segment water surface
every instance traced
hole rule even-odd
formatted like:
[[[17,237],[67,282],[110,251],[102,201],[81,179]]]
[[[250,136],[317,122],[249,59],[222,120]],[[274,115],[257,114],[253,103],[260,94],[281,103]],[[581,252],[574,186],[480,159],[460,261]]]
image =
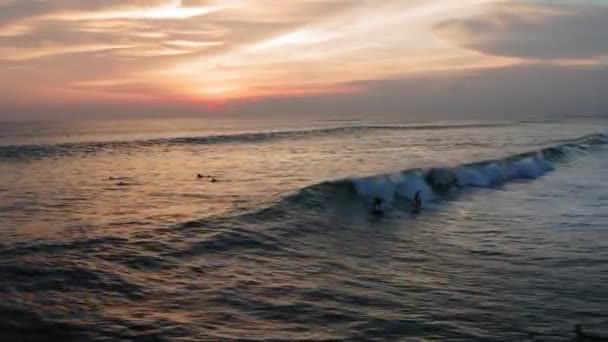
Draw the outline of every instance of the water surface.
[[[0,133],[0,279],[0,336],[4,340],[107,340],[124,339],[179,340],[464,340],[569,340],[574,322],[596,327],[608,324],[608,222],[607,135],[607,122],[597,119],[583,121],[410,124],[377,121],[253,122],[157,121],[144,126],[137,122],[94,124],[3,124]],[[386,213],[379,217],[368,213],[375,197],[386,200]],[[419,189],[423,193],[424,211],[412,212],[410,200]]]

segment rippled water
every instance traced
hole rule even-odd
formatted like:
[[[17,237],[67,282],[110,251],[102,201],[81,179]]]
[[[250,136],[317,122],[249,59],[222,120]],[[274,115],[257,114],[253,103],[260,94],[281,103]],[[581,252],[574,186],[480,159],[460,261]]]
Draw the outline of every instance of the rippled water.
[[[106,125],[99,129],[39,125],[36,131],[23,126],[0,126],[0,339],[5,340],[317,340],[473,340],[562,341],[571,339],[575,322],[595,328],[608,325],[608,177],[604,171],[608,165],[608,121],[534,122],[411,125],[377,122],[320,122],[295,125],[260,123],[254,125],[156,124],[146,128],[137,123]],[[377,196],[387,201],[384,216],[370,215],[371,201]],[[412,211],[410,200],[419,189],[426,204],[421,212]],[[216,176],[218,183],[196,178],[197,173]]]

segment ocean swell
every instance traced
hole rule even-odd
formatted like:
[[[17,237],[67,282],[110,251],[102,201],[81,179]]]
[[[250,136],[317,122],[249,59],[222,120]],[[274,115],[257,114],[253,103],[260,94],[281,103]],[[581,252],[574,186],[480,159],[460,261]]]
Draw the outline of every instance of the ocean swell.
[[[420,168],[404,170],[392,173],[360,178],[352,178],[335,181],[322,182],[303,189],[285,199],[288,203],[301,202],[311,205],[319,206],[333,199],[341,201],[347,196],[369,201],[374,198],[381,198],[388,202],[394,201],[401,198],[412,199],[416,192],[420,191],[425,202],[444,198],[455,191],[476,187],[491,188],[503,185],[511,181],[535,179],[555,169],[556,164],[569,158],[588,153],[608,143],[608,136],[604,134],[593,134],[579,139],[567,141],[554,146],[497,159],[459,165],[450,167]]]
[[[330,136],[341,134],[347,135],[380,130],[406,131],[417,130],[435,130],[492,127],[498,127],[508,125],[504,124],[470,124],[448,125],[353,125],[295,130],[290,130],[263,132],[213,135],[194,137],[181,137],[126,141],[87,142],[71,143],[23,145],[14,145],[0,146],[0,161],[51,158],[87,155],[106,151],[113,152],[127,151],[131,149],[142,149],[158,146],[168,147],[172,146],[189,145],[245,144],[253,144],[279,140],[302,139],[317,137]]]

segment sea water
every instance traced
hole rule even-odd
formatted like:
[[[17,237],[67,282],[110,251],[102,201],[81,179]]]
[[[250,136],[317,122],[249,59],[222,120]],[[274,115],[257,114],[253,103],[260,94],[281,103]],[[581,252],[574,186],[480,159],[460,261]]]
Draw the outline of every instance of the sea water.
[[[240,340],[390,340],[533,340],[562,341],[571,338],[574,324],[602,328],[608,320],[608,120],[592,118],[536,121],[488,121],[409,124],[369,120],[332,121],[172,119],[0,124],[0,340],[159,340],[163,341]],[[412,211],[411,199],[420,190],[425,208]],[[370,214],[375,198],[384,200],[382,216]]]

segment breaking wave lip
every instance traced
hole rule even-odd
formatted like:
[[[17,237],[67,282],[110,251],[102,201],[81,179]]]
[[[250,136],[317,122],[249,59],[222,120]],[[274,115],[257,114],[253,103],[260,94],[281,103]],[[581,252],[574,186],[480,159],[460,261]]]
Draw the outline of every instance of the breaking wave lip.
[[[424,202],[431,202],[444,199],[455,191],[470,188],[495,188],[512,181],[535,179],[555,169],[556,164],[565,160],[597,150],[603,145],[608,144],[608,135],[599,133],[590,135],[574,140],[570,140],[561,144],[497,159],[464,164],[451,167],[441,167],[409,169],[392,173],[359,178],[351,178],[333,181],[322,182],[302,189],[283,199],[279,205],[303,204],[307,206],[324,207],[333,201],[339,203],[346,198],[354,198],[368,202],[374,198],[381,198],[390,203],[398,199],[412,199],[417,191],[421,191]]]
[[[359,124],[307,129],[248,133],[242,133],[193,137],[182,137],[127,141],[92,142],[29,145],[12,145],[0,146],[0,160],[27,159],[36,159],[88,154],[106,151],[119,150],[123,148],[143,148],[155,146],[190,145],[209,145],[235,143],[260,143],[277,140],[298,139],[336,134],[353,134],[361,132],[377,130],[394,130],[398,131],[417,130],[433,130],[502,127],[512,125],[508,123],[476,123],[472,124],[435,125],[431,124],[413,125],[359,125]]]

